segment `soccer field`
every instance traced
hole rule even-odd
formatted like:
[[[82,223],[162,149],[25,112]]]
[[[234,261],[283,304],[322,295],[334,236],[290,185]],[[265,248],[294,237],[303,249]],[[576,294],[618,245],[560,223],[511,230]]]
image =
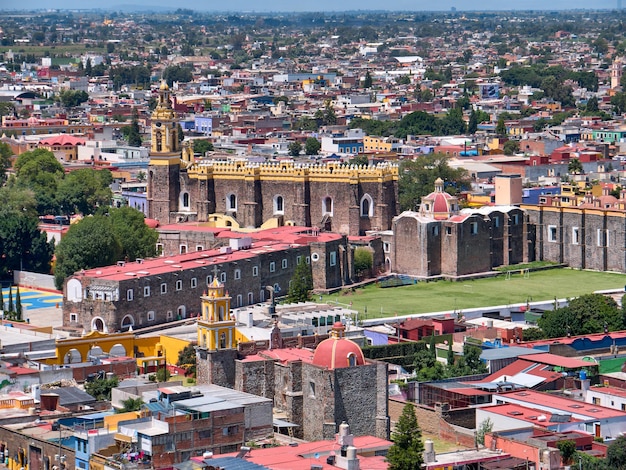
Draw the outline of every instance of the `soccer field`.
[[[455,282],[448,281],[420,282],[413,285],[391,288],[381,288],[375,285],[370,285],[346,294],[338,293],[322,297],[322,301],[338,303],[359,311],[362,319],[443,311],[456,311],[471,308],[549,300],[560,298],[574,297],[600,290],[623,289],[626,285],[626,274],[574,270],[562,268],[531,272],[527,276],[521,275],[518,271],[508,279],[503,275],[497,277]]]

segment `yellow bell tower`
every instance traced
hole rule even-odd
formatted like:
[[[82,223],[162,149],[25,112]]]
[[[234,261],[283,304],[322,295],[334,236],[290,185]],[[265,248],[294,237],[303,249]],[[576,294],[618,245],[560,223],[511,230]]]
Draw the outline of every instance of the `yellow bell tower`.
[[[176,164],[180,159],[180,153],[181,147],[179,142],[178,129],[178,123],[176,114],[172,107],[170,99],[170,91],[168,85],[163,81],[159,89],[157,105],[151,116],[152,139],[151,140],[151,159],[155,159],[173,157]]]
[[[207,294],[201,297],[202,309],[201,319],[198,320],[198,347],[209,351],[226,350],[231,350],[236,348],[235,341],[235,322],[230,315],[230,302],[231,298],[225,291],[224,285],[217,280],[217,275],[208,287]]]

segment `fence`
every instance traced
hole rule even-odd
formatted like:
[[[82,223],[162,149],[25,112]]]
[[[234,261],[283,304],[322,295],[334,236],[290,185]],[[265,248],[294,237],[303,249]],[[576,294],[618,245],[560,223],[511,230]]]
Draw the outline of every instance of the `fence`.
[[[57,290],[54,281],[54,276],[38,273],[23,271],[14,271],[14,283],[26,287],[36,288],[50,290]]]

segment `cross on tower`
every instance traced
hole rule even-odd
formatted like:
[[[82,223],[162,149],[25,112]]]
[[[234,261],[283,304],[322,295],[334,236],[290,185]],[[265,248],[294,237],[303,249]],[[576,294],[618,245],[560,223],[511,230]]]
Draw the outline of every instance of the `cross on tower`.
[[[215,264],[212,271],[213,271],[213,279],[216,279],[217,281],[218,277],[219,269],[217,264]]]

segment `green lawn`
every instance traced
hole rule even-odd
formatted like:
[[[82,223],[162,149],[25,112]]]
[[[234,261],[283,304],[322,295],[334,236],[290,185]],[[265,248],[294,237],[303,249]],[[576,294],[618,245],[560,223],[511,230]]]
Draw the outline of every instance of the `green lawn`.
[[[336,302],[359,311],[361,319],[383,317],[440,311],[457,311],[469,308],[497,305],[501,305],[574,297],[600,290],[623,289],[626,284],[626,274],[571,270],[566,268],[532,272],[525,278],[518,273],[507,280],[504,275],[498,277],[456,282],[447,281],[421,282],[414,285],[391,288],[382,288],[372,285],[347,293],[339,293],[321,297],[322,301],[331,303]],[[363,315],[367,307],[367,315]]]

